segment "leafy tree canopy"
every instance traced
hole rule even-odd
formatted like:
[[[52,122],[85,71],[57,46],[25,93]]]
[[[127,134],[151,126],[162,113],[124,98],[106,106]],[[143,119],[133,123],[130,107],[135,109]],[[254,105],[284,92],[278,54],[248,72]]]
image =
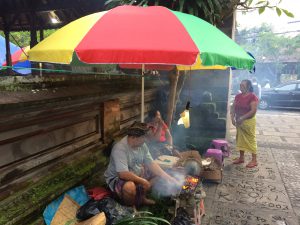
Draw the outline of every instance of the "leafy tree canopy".
[[[20,47],[25,47],[30,45],[30,32],[28,31],[22,31],[20,32],[10,32],[10,42],[11,42]],[[53,29],[49,30],[44,30],[44,38],[45,38],[52,34],[55,30]],[[40,34],[41,33],[37,32],[37,39],[40,40]],[[4,37],[5,36],[3,32],[4,31],[0,31],[0,35]]]
[[[290,61],[300,61],[299,53],[300,51],[300,34],[296,36],[292,37],[285,36],[281,34],[274,33],[272,27],[269,25],[263,24],[262,26],[249,29],[244,29],[238,32],[236,36],[236,41],[245,49],[251,52],[255,57],[258,62],[269,61],[269,62]]]
[[[198,17],[202,18],[213,24],[217,25],[221,25],[224,19],[232,15],[233,12],[237,9],[244,11],[258,9],[260,14],[264,12],[267,9],[275,9],[278,15],[285,14],[286,16],[293,17],[292,13],[280,7],[281,0],[276,1],[262,0],[259,1],[255,0],[190,0],[107,0],[105,3],[107,9],[110,9],[120,5],[137,5],[141,6],[146,5],[152,6],[155,5],[159,5],[164,6],[173,10],[179,11],[194,15]]]

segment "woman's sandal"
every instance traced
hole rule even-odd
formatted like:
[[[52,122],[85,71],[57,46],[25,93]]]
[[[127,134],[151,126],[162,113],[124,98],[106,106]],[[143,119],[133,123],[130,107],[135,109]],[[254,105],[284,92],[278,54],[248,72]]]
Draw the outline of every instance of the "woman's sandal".
[[[243,160],[239,158],[235,160],[234,159],[233,164],[240,164],[244,163],[244,160]]]
[[[257,166],[257,162],[251,162],[253,161],[249,162],[246,166],[248,168],[253,168]]]

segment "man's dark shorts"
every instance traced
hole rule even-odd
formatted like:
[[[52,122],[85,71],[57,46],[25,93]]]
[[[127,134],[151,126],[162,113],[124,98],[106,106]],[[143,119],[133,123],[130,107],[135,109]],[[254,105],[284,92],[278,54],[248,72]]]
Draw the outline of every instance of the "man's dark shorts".
[[[114,191],[118,196],[121,200],[122,201],[124,201],[123,196],[123,195],[122,191],[123,187],[127,181],[122,179],[119,179],[115,182],[114,187]],[[143,185],[136,185],[136,195],[135,204],[137,207],[141,206],[143,199],[145,192],[144,194],[144,190],[142,186]],[[127,202],[122,202],[125,203]]]

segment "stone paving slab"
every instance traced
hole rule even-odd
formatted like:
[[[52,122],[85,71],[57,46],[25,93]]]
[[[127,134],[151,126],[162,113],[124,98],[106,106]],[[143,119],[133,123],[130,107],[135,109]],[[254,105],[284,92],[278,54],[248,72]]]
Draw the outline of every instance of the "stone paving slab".
[[[270,150],[263,148],[259,151],[257,158],[259,163],[259,166],[254,168],[248,169],[250,168],[246,168],[246,164],[251,160],[251,156],[248,154],[245,155],[245,164],[235,165],[232,164],[233,160],[239,156],[239,153],[236,151],[233,152],[231,157],[225,160],[225,164],[223,172],[224,176],[224,179],[227,179],[227,177],[242,178],[247,180],[251,180],[255,179],[259,181],[277,182],[281,182],[281,177],[273,157],[272,154],[271,150]]]
[[[232,160],[240,155],[237,151],[233,151],[232,156],[226,159],[223,174],[223,179],[221,184],[205,184],[205,189],[207,193],[207,197],[205,201],[207,216],[204,217],[202,225],[300,225],[300,118],[300,112],[278,111],[271,111],[259,111],[257,117],[257,126],[258,158],[259,166],[251,169],[246,169],[245,165],[251,158],[249,154],[246,155],[246,163],[242,165],[232,165]],[[234,149],[236,128],[231,127],[230,132],[231,136],[229,140],[232,149]]]
[[[297,219],[294,215],[289,213],[285,213],[269,210],[254,210],[248,207],[244,207],[240,205],[234,205],[226,203],[214,202],[212,206],[214,210],[207,213],[203,220],[202,224],[207,225],[298,225]]]
[[[257,127],[261,127],[263,128],[267,127],[280,128],[291,128],[291,125],[279,123],[277,122],[273,122],[275,123],[263,123],[257,124]]]
[[[271,148],[262,147],[258,146],[258,148],[257,157],[258,161],[270,164],[271,163],[276,164],[275,160],[272,153]],[[225,165],[231,165],[233,160],[239,157],[239,151],[235,150],[232,150],[231,155],[229,158],[225,158]],[[245,153],[245,161],[249,161],[251,158],[251,154],[247,153]]]
[[[285,137],[286,142],[291,143],[300,143],[300,137],[296,138],[289,138]]]
[[[299,137],[297,133],[289,132],[284,133],[282,132],[276,132],[266,131],[262,131],[263,136],[264,135],[271,136],[275,136],[290,137]]]
[[[291,129],[292,128],[275,128],[275,130],[278,130],[276,131],[284,133],[287,132],[291,132]],[[292,131],[295,132],[300,133],[300,129],[293,129]],[[262,130],[264,130],[263,127]]]
[[[234,204],[240,204],[246,207],[251,207],[256,210],[266,209],[274,211],[287,212],[293,212],[289,199],[284,186],[280,183],[272,183],[261,181],[252,181],[241,179],[233,179],[228,177],[224,179],[222,184],[218,185],[215,197],[215,201],[217,201]]]
[[[293,124],[291,126],[292,129],[300,130],[300,123],[299,125],[300,122],[298,121]]]
[[[280,142],[284,142],[284,140],[279,136],[269,136],[257,135],[257,137],[256,137],[258,142],[278,142],[276,143]]]
[[[271,140],[269,142],[260,140],[257,140],[259,148],[264,147],[265,147],[275,148],[281,151],[284,150],[284,151],[297,150],[300,152],[300,142],[294,143],[296,142],[286,142],[280,141],[282,142],[276,142],[270,138]]]
[[[282,174],[282,179],[286,189],[292,205],[296,214],[300,217],[300,165],[298,161],[298,157],[300,157],[300,152],[298,151],[281,151],[277,149],[272,149],[272,152],[277,163],[278,169],[279,169],[281,174]]]
[[[277,129],[273,127],[257,127],[257,131],[268,131],[275,132],[279,130],[275,130]],[[290,130],[290,128],[285,128],[288,129]]]

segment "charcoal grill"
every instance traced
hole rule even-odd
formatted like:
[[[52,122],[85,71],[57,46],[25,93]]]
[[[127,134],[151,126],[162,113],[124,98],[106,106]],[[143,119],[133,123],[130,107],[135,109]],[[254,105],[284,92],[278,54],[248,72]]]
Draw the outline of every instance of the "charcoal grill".
[[[201,220],[205,213],[204,203],[204,199],[206,195],[204,190],[203,189],[201,181],[199,177],[195,176],[188,175],[185,177],[185,181],[181,189],[178,193],[174,198],[176,204],[175,205],[175,217],[178,208],[181,207],[185,209],[193,220],[195,225],[201,225]]]

